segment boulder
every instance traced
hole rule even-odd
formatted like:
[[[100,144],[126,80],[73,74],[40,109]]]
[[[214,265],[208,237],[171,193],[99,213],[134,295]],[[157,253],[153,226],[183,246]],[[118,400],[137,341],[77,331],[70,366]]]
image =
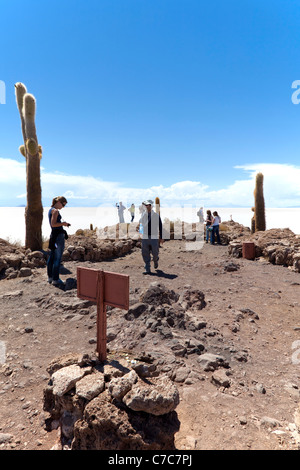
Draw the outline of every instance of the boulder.
[[[200,355],[198,359],[197,358],[198,362],[205,372],[206,371],[213,371],[218,368],[221,367],[228,367],[228,363],[224,357],[220,355],[218,355],[211,353],[203,353],[205,354]]]
[[[158,306],[164,304],[171,304],[178,301],[179,295],[172,290],[169,289],[159,283],[154,282],[150,284],[149,288],[148,288],[141,294],[140,301],[143,303]]]
[[[132,411],[141,411],[152,414],[157,416],[169,413],[175,409],[179,403],[179,394],[177,389],[168,377],[160,377],[158,378],[153,378],[150,383],[139,381],[133,385],[130,391],[124,396],[123,401]]]
[[[76,382],[83,378],[87,373],[91,373],[91,367],[85,367],[83,368],[76,364],[72,365],[68,366],[58,370],[52,376],[53,394],[59,397],[65,394],[75,386]]]
[[[20,267],[21,263],[24,258],[24,254],[20,253],[12,253],[3,256],[2,261],[4,261],[7,265],[8,267],[12,267],[16,269],[17,269]]]
[[[138,377],[137,373],[133,370],[132,371],[125,375],[121,377],[117,378],[113,378],[110,382],[107,389],[112,398],[116,399],[120,401],[132,388],[134,384],[138,381]]]
[[[177,415],[175,411],[161,416],[156,416],[143,412],[132,411],[131,409],[118,406],[115,402],[111,402],[107,392],[104,392],[87,404],[84,413],[84,419],[77,421],[74,426],[74,436],[71,446],[72,450],[124,450],[128,451],[132,450],[136,451],[145,450],[175,450],[174,437],[175,433],[178,432],[180,425]]]
[[[206,305],[206,303],[204,299],[204,293],[199,290],[190,288],[187,288],[180,297],[179,301],[182,307],[186,310],[199,310],[203,309]]]
[[[32,271],[31,268],[27,267],[21,267],[19,273],[19,277],[27,277],[32,275]]]
[[[75,386],[76,393],[79,397],[83,398],[88,401],[92,400],[92,399],[100,394],[104,390],[105,386],[104,374],[97,372],[93,373],[85,376],[76,382],[76,388]]]

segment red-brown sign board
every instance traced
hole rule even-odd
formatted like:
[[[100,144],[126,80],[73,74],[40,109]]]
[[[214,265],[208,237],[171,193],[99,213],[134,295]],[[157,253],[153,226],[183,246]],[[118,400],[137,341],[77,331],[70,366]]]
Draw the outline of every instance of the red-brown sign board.
[[[129,309],[129,276],[115,273],[111,272],[104,272],[104,303],[108,305],[122,309],[127,310]]]
[[[102,293],[104,298],[101,298],[101,293],[99,300],[103,304],[127,310],[129,309],[129,276],[127,275],[87,268],[77,267],[77,296],[82,299],[97,302],[99,295],[98,286]],[[103,281],[103,286],[98,285]]]
[[[97,303],[97,350],[100,360],[105,361],[107,357],[107,351],[106,347],[107,337],[107,331],[106,305],[108,305],[122,309],[129,310],[129,276],[95,269],[78,267],[77,270],[77,296],[82,299],[91,301]]]

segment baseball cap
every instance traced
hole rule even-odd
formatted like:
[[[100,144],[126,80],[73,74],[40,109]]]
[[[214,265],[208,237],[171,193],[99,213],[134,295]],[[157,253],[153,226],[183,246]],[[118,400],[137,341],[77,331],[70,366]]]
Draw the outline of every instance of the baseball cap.
[[[145,202],[144,200],[142,204],[145,205],[153,205],[153,201],[151,200],[145,200]]]

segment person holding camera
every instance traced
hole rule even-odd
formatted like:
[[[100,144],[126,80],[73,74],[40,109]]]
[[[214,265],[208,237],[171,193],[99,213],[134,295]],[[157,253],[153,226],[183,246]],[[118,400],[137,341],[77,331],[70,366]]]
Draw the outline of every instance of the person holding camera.
[[[47,266],[48,282],[60,288],[64,288],[65,284],[59,277],[60,266],[65,244],[65,240],[67,237],[67,233],[63,227],[68,227],[71,225],[69,223],[62,221],[61,215],[59,211],[67,204],[66,198],[62,196],[58,196],[53,199],[51,207],[48,213],[48,216],[51,229],[51,233],[49,243],[50,255],[47,262]]]
[[[122,203],[123,202],[119,202],[119,203],[120,204],[116,203],[117,210],[118,208],[119,223],[124,223],[124,212],[126,208]]]

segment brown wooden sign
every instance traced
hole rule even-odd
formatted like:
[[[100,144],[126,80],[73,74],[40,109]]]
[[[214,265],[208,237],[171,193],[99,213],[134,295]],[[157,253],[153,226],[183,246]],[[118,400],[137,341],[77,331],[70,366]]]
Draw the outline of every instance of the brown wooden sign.
[[[107,328],[106,305],[108,305],[122,309],[129,310],[129,276],[121,274],[88,268],[77,267],[77,296],[82,299],[91,301],[97,303],[97,350],[100,360],[105,361],[107,357],[106,347],[107,337]]]

